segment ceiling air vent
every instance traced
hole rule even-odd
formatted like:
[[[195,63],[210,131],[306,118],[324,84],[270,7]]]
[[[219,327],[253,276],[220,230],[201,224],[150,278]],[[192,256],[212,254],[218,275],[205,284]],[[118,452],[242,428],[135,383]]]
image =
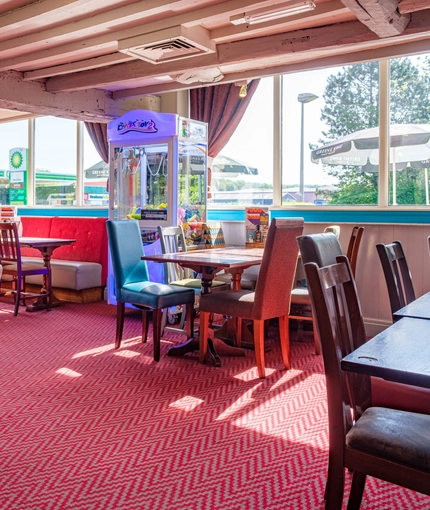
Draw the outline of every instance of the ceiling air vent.
[[[128,55],[156,64],[168,62],[199,55],[215,52],[215,43],[210,39],[208,31],[200,27],[195,27],[188,29],[182,26],[178,26],[118,41],[118,50]]]

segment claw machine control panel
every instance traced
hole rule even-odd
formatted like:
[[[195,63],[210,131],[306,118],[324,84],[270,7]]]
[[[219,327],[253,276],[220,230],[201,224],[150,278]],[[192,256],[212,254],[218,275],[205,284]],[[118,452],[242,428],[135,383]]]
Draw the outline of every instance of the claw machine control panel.
[[[194,226],[206,220],[207,178],[207,124],[171,114],[142,110],[133,110],[108,124],[109,158],[110,162],[109,179],[109,218],[123,220],[139,220],[145,254],[161,253],[161,246],[158,237],[157,227],[182,225],[187,239],[187,244],[192,245],[196,239]],[[163,265],[153,262],[147,262],[151,281],[163,282]],[[108,286],[108,302],[115,305],[113,273],[109,269]]]

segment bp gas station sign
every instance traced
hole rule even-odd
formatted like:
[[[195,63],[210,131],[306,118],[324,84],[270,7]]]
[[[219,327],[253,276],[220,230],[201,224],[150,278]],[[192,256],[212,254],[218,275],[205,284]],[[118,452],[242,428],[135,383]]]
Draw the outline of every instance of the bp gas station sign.
[[[27,205],[28,168],[28,148],[14,148],[9,150],[9,178],[10,182],[9,187],[9,203],[12,205]]]

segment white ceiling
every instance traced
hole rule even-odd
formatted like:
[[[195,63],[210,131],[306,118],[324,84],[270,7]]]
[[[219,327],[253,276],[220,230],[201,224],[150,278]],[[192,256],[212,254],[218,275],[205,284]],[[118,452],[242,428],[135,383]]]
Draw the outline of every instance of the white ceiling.
[[[257,24],[233,25],[229,17],[264,9],[269,11],[286,3],[297,4],[296,0],[288,2],[268,0],[40,0],[32,2],[21,0],[0,0],[0,108],[37,114],[50,114],[86,120],[108,121],[128,109],[141,105],[139,98],[192,87],[245,80],[265,76],[407,54],[430,52],[430,0],[346,0],[315,0],[316,8],[312,11]],[[168,46],[161,51],[147,50],[153,44]],[[159,64],[154,59],[154,55],[163,59]],[[0,110],[0,120],[6,116]]]

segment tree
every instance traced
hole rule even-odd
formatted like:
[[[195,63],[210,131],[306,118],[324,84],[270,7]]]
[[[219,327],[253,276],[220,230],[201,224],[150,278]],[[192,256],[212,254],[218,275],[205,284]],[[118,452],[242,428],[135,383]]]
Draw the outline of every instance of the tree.
[[[355,131],[379,126],[379,62],[369,62],[343,68],[340,72],[328,78],[324,95],[325,105],[321,112],[321,118],[329,128],[322,133],[326,139],[319,142],[323,144]],[[430,88],[430,59],[426,56],[421,67],[415,66],[409,58],[395,59],[391,60],[390,91],[390,122],[394,124],[411,123],[430,123],[430,104],[428,99]],[[378,173],[359,173],[357,167],[333,166],[326,165],[327,172],[338,179],[338,189],[330,194],[330,204],[377,204],[378,196],[377,188],[378,182]],[[408,168],[407,171],[398,172],[397,187],[397,204],[406,204],[425,203],[423,170]]]

